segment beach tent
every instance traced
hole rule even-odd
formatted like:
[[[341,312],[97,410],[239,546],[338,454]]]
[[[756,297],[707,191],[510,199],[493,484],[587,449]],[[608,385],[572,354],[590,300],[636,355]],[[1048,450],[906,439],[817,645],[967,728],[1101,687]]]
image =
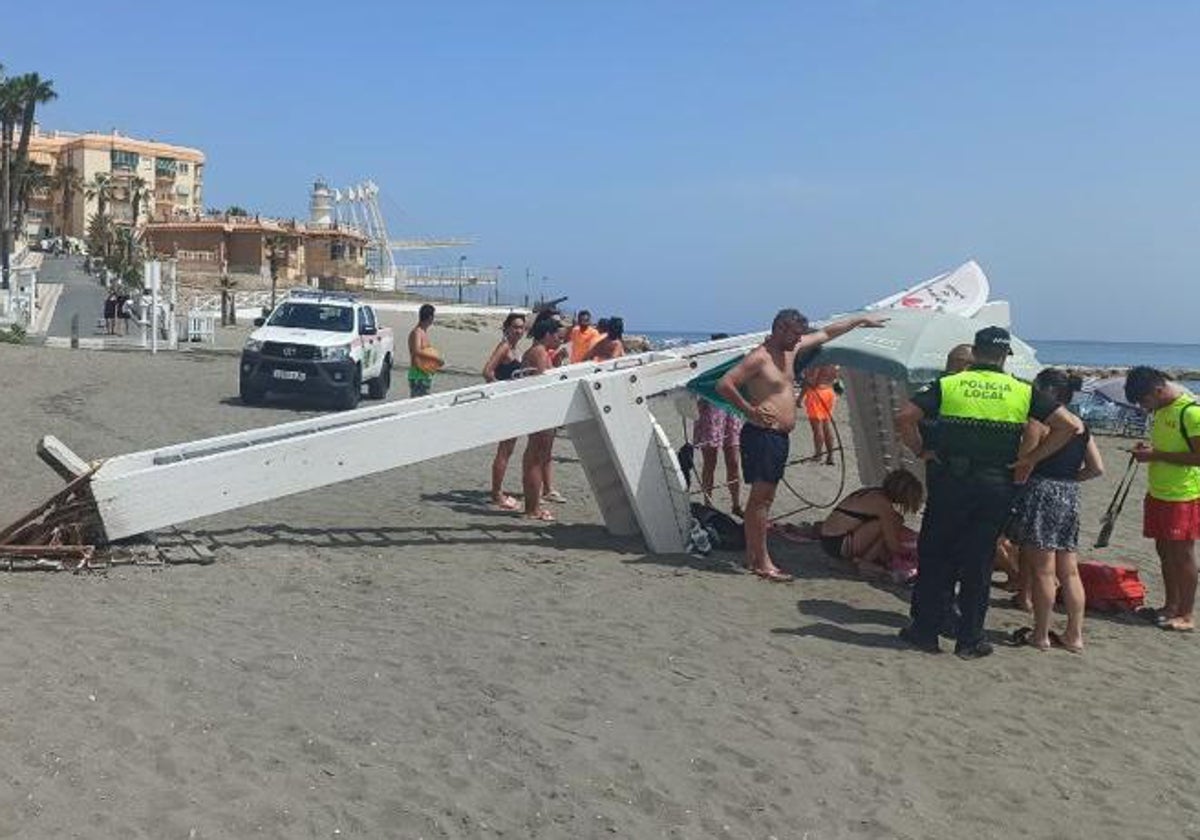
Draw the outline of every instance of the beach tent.
[[[886,309],[897,309],[948,312],[971,317],[976,317],[987,304],[991,286],[981,267],[973,259],[951,271],[940,274],[887,297],[866,307],[867,310]]]
[[[924,310],[896,309],[884,313],[890,320],[883,328],[854,330],[831,341],[822,348],[821,363],[841,365],[889,377],[907,384],[912,391],[943,373],[947,352],[956,345],[972,343],[975,332],[990,324],[976,319],[948,313]],[[1014,336],[1012,344],[1013,354],[1005,369],[1021,378],[1032,379],[1040,369],[1034,349]]]
[[[937,378],[943,371],[947,352],[957,344],[971,344],[977,330],[994,325],[1007,327],[1007,322],[1002,318],[982,320],[944,311],[907,308],[871,313],[891,319],[882,328],[853,330],[824,345],[820,363],[840,365],[845,386],[860,482],[865,486],[878,485],[890,470],[902,467],[923,476],[923,466],[905,447],[895,431],[893,419],[898,410],[919,387]],[[1021,378],[1032,379],[1040,368],[1033,348],[1014,336],[1012,346],[1014,352],[1005,369]],[[976,311],[1001,316],[1006,310],[985,305]]]

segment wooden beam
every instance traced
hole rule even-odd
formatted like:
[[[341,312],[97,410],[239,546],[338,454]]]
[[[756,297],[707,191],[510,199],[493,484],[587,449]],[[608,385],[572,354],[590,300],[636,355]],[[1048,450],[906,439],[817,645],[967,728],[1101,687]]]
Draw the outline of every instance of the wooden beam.
[[[37,447],[38,457],[49,466],[66,481],[71,481],[87,473],[90,469],[90,465],[53,435],[47,435],[42,438]]]

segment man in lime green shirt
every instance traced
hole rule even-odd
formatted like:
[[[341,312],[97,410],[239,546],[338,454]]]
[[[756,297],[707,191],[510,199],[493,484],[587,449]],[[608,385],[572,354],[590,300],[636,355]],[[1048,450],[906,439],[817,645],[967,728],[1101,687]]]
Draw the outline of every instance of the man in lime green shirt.
[[[1164,607],[1157,610],[1146,610],[1146,615],[1164,630],[1186,632],[1194,630],[1193,614],[1197,585],[1196,539],[1200,539],[1200,405],[1191,393],[1154,368],[1139,366],[1131,369],[1126,377],[1125,391],[1126,399],[1153,414],[1150,445],[1140,442],[1131,453],[1137,461],[1149,464],[1148,490],[1144,510],[1144,536],[1154,539],[1161,564],[1165,593]]]

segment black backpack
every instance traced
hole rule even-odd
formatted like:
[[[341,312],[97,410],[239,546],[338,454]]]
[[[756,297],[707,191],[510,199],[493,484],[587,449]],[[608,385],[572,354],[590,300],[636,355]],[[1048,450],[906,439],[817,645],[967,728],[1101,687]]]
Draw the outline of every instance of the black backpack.
[[[708,533],[711,545],[715,549],[730,551],[745,550],[746,542],[743,524],[727,514],[714,508],[698,503],[691,503],[691,514]]]

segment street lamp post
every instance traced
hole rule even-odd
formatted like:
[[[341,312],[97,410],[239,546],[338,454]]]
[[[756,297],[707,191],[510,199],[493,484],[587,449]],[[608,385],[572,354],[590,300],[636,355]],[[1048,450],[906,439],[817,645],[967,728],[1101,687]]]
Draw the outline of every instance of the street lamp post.
[[[465,262],[467,258],[465,255],[459,256],[458,285],[458,292],[457,299],[459,304],[463,303],[463,291],[464,269]]]
[[[0,288],[10,289],[11,215],[11,189],[10,180],[11,176],[10,159],[13,140],[10,121],[6,119],[4,123],[3,135],[0,139],[0,151],[3,187],[2,203],[0,207]]]

